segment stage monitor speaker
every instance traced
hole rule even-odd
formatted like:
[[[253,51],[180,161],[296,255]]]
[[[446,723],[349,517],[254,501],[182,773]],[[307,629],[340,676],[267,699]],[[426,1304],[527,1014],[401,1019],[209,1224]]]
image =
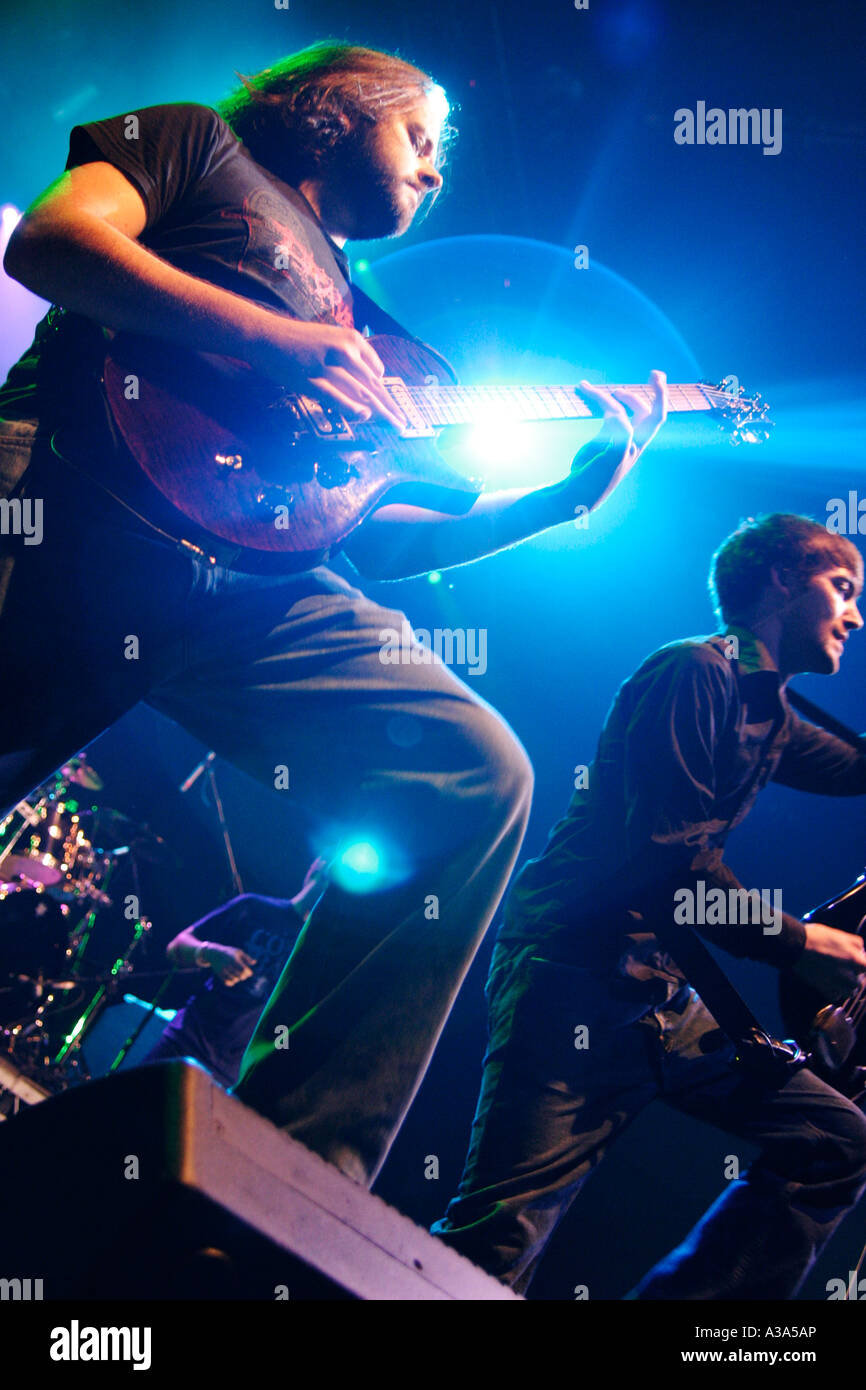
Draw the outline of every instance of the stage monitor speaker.
[[[514,1299],[514,1294],[223,1090],[196,1064],[171,1060],[116,1073],[26,1108],[0,1128],[0,1276],[6,1279],[41,1279],[44,1300],[254,1299],[487,1300]]]

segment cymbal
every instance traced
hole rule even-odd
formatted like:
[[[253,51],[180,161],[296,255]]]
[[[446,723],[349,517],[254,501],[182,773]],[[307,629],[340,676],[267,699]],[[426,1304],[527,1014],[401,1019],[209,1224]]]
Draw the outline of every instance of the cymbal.
[[[177,856],[171,848],[165,838],[159,835],[146,824],[142,824],[138,828],[137,832],[130,841],[130,849],[133,854],[152,863],[162,862],[168,857],[174,858],[175,863],[179,862]]]
[[[156,833],[146,823],[138,822],[124,813],[102,805],[93,812],[93,839],[110,849],[116,849],[122,842],[132,855],[151,862],[161,862],[167,855],[178,860],[165,838]]]
[[[71,758],[60,770],[61,777],[86,789],[94,791],[101,790],[104,785],[103,780],[91,765],[82,757]]]
[[[98,806],[83,814],[93,819],[97,838],[104,836],[104,832],[110,827],[113,832],[127,838],[130,832],[137,828],[138,823],[125,814],[113,808],[105,806]]]

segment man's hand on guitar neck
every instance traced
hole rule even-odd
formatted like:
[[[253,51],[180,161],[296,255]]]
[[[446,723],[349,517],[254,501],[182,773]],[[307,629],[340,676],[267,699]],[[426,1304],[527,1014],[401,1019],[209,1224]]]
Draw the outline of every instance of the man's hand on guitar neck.
[[[344,548],[361,573],[375,579],[396,579],[466,563],[500,550],[547,529],[574,519],[579,507],[595,511],[627,475],[664,422],[667,412],[666,376],[655,370],[649,379],[652,387],[650,406],[628,391],[614,394],[584,382],[580,390],[603,407],[604,415],[600,431],[575,457],[569,477],[551,486],[482,494],[464,516],[452,516],[405,504],[387,504],[372,514]]]
[[[658,370],[650,373],[650,382],[653,388],[651,406],[632,392],[620,391],[614,393],[585,381],[580,382],[581,393],[604,408],[603,423],[599,433],[577,453],[572,463],[571,475],[565,490],[573,498],[575,506],[586,506],[593,510],[600,506],[629,473],[647,446],[655,436],[667,417],[666,375]],[[624,407],[633,411],[630,419]]]
[[[802,954],[792,968],[793,972],[818,991],[828,1002],[838,1002],[852,992],[866,971],[866,948],[861,936],[818,923],[805,923],[806,939]]]

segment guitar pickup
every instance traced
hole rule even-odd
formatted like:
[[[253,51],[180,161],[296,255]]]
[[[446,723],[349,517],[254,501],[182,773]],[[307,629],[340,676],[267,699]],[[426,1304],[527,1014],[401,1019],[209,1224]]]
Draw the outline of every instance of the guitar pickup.
[[[306,396],[296,398],[314,434],[321,439],[341,442],[352,441],[357,437],[353,428],[337,410]],[[403,380],[398,377],[384,377],[383,382],[395,403],[406,417],[408,424],[400,430],[400,436],[404,438],[435,437],[437,430],[426,422],[412,398]]]
[[[399,377],[384,377],[383,384],[387,387],[392,398],[409,423],[401,429],[400,434],[402,438],[412,438],[435,437],[437,432],[422,416],[410,394],[404,381]]]

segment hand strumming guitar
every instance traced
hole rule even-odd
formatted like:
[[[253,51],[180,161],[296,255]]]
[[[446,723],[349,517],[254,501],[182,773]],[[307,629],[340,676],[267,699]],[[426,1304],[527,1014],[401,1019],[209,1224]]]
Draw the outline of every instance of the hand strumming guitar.
[[[805,923],[806,941],[802,954],[792,967],[792,971],[831,1002],[839,1002],[852,992],[866,971],[866,946],[858,934],[841,930],[819,923]]]

